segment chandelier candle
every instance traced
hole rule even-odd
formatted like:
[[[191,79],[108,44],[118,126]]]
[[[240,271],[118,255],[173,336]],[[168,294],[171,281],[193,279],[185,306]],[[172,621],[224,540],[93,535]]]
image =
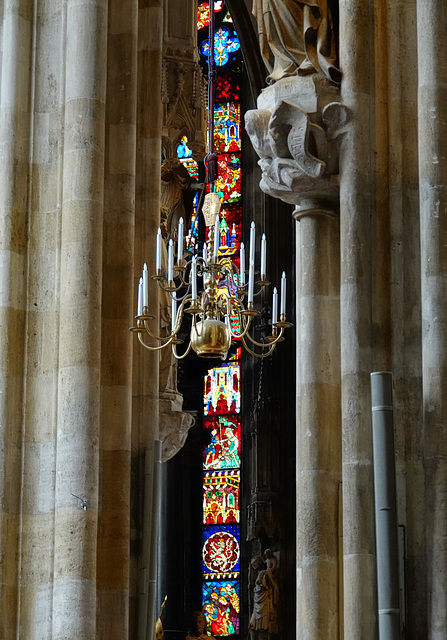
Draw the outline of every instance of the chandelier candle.
[[[240,247],[240,285],[243,286],[245,285],[245,246],[243,242],[241,242]]]
[[[191,296],[193,301],[197,300],[197,265],[196,256],[193,256],[191,263]]]
[[[159,227],[157,232],[156,243],[156,271],[157,275],[160,275],[161,271],[161,261],[162,241],[161,228]]]
[[[169,240],[168,249],[168,277],[167,277],[169,285],[170,287],[173,280],[173,266],[174,262],[173,255],[173,243],[172,239]]]
[[[219,231],[220,223],[219,219],[219,215],[216,215],[215,223],[214,228],[214,245],[213,258],[214,262],[217,262],[218,257],[219,241],[219,235],[220,237]]]
[[[281,284],[281,292],[280,311],[280,315],[285,317],[286,311],[286,276],[285,272],[282,273]]]
[[[184,221],[182,216],[179,221],[178,228],[178,236],[177,257],[177,261],[178,265],[181,265],[183,257],[183,248],[184,226]]]
[[[265,282],[266,276],[266,238],[265,233],[262,234],[261,243],[261,280]]]
[[[148,274],[147,265],[148,264],[144,263],[142,277],[143,284],[142,297],[142,301],[143,309],[148,306]]]
[[[273,290],[272,309],[272,326],[276,324],[277,323],[278,305],[278,294],[277,289],[275,286]]]
[[[143,278],[139,278],[138,295],[137,312],[137,316],[139,316],[143,315]]]

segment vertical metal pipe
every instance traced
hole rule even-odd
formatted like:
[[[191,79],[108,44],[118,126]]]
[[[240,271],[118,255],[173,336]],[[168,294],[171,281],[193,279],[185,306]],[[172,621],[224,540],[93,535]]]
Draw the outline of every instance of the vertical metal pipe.
[[[399,584],[398,575],[398,554],[396,492],[394,446],[392,383],[392,374],[388,372],[372,372],[371,380],[372,422],[376,528],[376,545],[379,625],[379,640],[400,640]]]
[[[152,640],[155,636],[155,629],[157,617],[156,607],[157,597],[157,583],[158,561],[157,557],[161,502],[161,464],[162,442],[159,440],[155,440],[153,448],[153,485],[152,514],[149,556],[151,560],[149,565],[148,588],[147,629],[146,627],[147,640]]]

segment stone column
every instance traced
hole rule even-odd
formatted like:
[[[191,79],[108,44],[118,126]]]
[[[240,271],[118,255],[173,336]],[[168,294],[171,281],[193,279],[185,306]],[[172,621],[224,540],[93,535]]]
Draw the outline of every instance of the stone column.
[[[341,426],[340,403],[339,305],[339,219],[333,210],[321,207],[315,201],[315,208],[302,211],[298,209],[294,214],[299,222],[299,243],[297,250],[297,400],[297,637],[300,640],[338,639],[338,617],[339,613],[338,590],[339,573],[338,506],[339,485],[341,478]]]
[[[0,637],[9,640],[17,637],[17,608],[18,594],[21,468],[21,455],[23,403],[24,347],[26,332],[25,298],[27,265],[28,169],[30,122],[30,96],[29,92],[32,43],[32,8],[28,2],[15,2],[2,5],[2,30],[0,34],[1,59],[0,72],[0,145],[1,151],[0,174],[0,323],[2,334],[0,354],[0,490]]]
[[[39,3],[35,26],[36,49],[33,59],[32,127],[33,137],[30,149],[30,169],[31,197],[29,206],[27,320],[26,357],[27,365],[24,410],[24,470],[22,478],[22,523],[19,637],[48,637],[52,625],[55,483],[59,349],[59,325],[60,246],[63,142],[63,108],[65,75],[64,56],[65,44],[63,40],[65,17],[65,9],[47,1]],[[72,505],[80,503],[73,496],[67,495]]]
[[[447,188],[446,180],[447,168],[446,148],[447,144],[447,13],[445,4],[440,0],[417,0],[419,104],[419,173],[421,249],[422,331],[423,404],[426,504],[427,513],[426,524],[427,574],[428,640],[440,640],[445,637],[447,625],[447,611],[445,605],[445,595],[447,588],[447,337]]]
[[[374,640],[377,635],[375,550],[370,390],[370,373],[372,368],[371,251],[371,221],[374,199],[374,170],[371,159],[374,146],[374,130],[371,110],[373,102],[372,88],[374,80],[372,76],[374,13],[374,2],[370,0],[348,0],[340,4],[340,64],[343,75],[341,90],[342,101],[351,111],[350,125],[342,144],[340,162],[341,313],[342,428],[343,434],[343,535],[344,557],[344,631],[346,640]]]
[[[331,177],[338,172],[337,130],[346,121],[346,111],[340,102],[337,88],[319,75],[306,78],[284,78],[265,90],[258,99],[258,110],[246,113],[246,129],[260,158],[262,172],[261,189],[269,194],[296,205],[294,215],[299,224],[296,271],[297,275],[297,461],[296,493],[297,497],[297,637],[301,640],[318,640],[323,637],[335,640],[338,636],[339,553],[338,548],[338,495],[341,476],[340,373],[339,335],[339,255],[338,186]]]
[[[137,290],[137,279],[141,273],[143,262],[147,262],[149,274],[155,274],[155,240],[160,218],[161,162],[161,138],[163,119],[161,96],[163,24],[163,0],[139,0],[138,21],[139,25],[138,44],[137,148],[135,270],[135,294]],[[147,352],[135,339],[134,356],[134,383],[135,395],[133,415],[135,448],[139,453],[140,486],[144,488],[143,500],[141,553],[139,560],[139,583],[138,638],[144,640],[151,638],[155,632],[156,614],[155,610],[156,590],[156,540],[152,534],[157,529],[159,505],[154,504],[154,470],[159,462],[154,459],[154,451],[160,448],[153,445],[159,441],[159,352]],[[149,291],[149,308],[155,317],[153,326],[158,328],[159,312],[158,286],[150,280]]]
[[[98,498],[101,340],[101,305],[104,171],[104,144],[107,41],[107,0],[68,0],[66,20],[65,130],[64,143],[61,243],[59,363],[55,497],[54,571],[52,637],[56,639],[91,640],[96,639],[96,573]],[[87,500],[87,510],[82,510],[71,492]]]
[[[120,0],[109,4],[107,61],[108,65],[106,118],[104,222],[102,338],[101,391],[101,448],[100,495],[101,505],[98,536],[97,597],[98,618],[97,639],[120,640],[129,638],[129,591],[130,569],[129,563],[130,509],[130,471],[132,384],[132,339],[128,327],[135,312],[133,294],[134,241],[136,132],[137,52],[137,0]]]

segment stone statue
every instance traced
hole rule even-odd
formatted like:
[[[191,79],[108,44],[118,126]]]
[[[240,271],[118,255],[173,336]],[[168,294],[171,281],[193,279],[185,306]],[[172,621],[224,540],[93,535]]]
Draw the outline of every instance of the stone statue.
[[[253,13],[257,20],[261,53],[270,74],[267,78],[269,85],[287,76],[320,73],[329,80],[336,83],[340,83],[340,73],[336,66],[337,55],[331,15],[326,0],[253,0]]]
[[[208,634],[207,629],[206,619],[204,613],[201,611],[195,611],[192,615],[189,634],[186,638],[186,640],[215,640],[214,637]]]
[[[250,566],[252,597],[252,614],[250,619],[249,628],[251,640],[269,639],[273,636],[278,635],[279,591],[277,580],[277,561],[270,549],[265,550],[266,559],[266,563],[260,555],[252,559]]]

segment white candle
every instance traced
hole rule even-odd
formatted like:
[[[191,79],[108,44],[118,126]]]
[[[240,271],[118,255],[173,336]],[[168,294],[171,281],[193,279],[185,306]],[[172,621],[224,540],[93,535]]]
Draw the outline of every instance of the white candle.
[[[192,299],[195,300],[197,299],[197,271],[196,256],[193,256],[191,264],[191,291]]]
[[[247,300],[248,304],[253,302],[254,284],[254,262],[251,261],[249,267],[249,271],[248,292],[248,296]]]
[[[141,277],[139,280],[138,293],[137,314],[137,316],[141,316],[143,312],[143,280]]]
[[[266,271],[266,237],[264,233],[262,234],[261,245],[261,279],[265,281]]]
[[[282,273],[281,284],[281,293],[280,310],[280,314],[285,316],[286,312],[286,276],[285,272]]]
[[[250,239],[249,260],[249,267],[253,261],[253,265],[254,264],[255,258],[255,223],[253,222],[251,223],[250,234]]]
[[[171,283],[173,280],[173,265],[174,261],[173,256],[173,243],[172,239],[169,240],[168,249],[168,283]]]
[[[176,323],[177,309],[177,301],[176,294],[174,291],[171,295],[171,331],[173,332],[175,328]]]
[[[272,325],[273,325],[277,322],[278,302],[278,294],[276,286],[273,290],[272,311]]]
[[[148,306],[148,274],[147,265],[148,264],[144,263],[143,270],[142,278],[143,282],[142,301],[143,308]]]
[[[184,224],[183,217],[181,217],[179,221],[178,228],[178,238],[177,257],[177,261],[179,264],[183,257],[183,244],[184,228]]]
[[[217,261],[218,255],[219,244],[220,236],[219,229],[220,231],[220,226],[219,215],[216,215],[216,218],[214,228],[214,244],[213,257],[214,261]]]
[[[245,246],[243,242],[241,242],[240,249],[240,284],[241,286],[245,285]]]
[[[159,226],[156,239],[156,270],[158,273],[161,269],[161,258],[162,242],[161,229]]]
[[[207,275],[205,271],[205,267],[207,264],[207,245],[206,241],[203,245],[203,247],[202,256],[204,261],[203,280],[203,285],[205,285],[207,280]]]

